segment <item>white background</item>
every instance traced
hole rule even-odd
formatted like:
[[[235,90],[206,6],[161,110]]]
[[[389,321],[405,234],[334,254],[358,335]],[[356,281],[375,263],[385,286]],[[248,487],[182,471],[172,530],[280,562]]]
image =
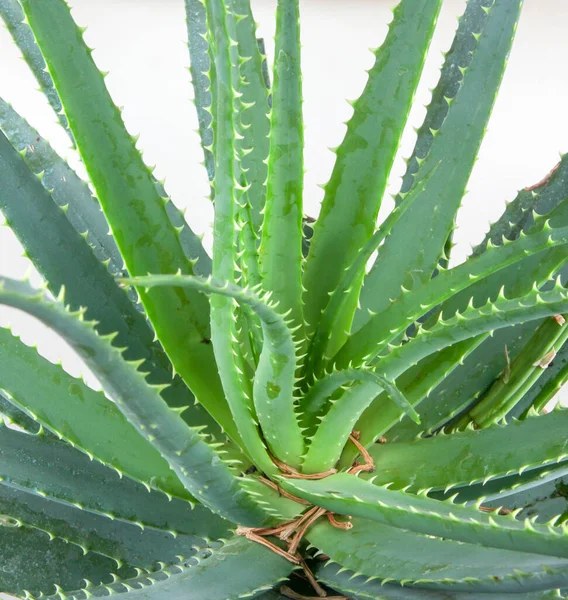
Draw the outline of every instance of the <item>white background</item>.
[[[139,144],[149,164],[157,164],[157,177],[166,177],[167,189],[179,207],[189,206],[188,219],[194,230],[206,234],[206,244],[210,244],[209,229],[212,218],[198,138],[189,80],[183,0],[72,0],[73,13],[79,25],[89,25],[85,36],[101,69],[110,71],[107,82],[117,104],[125,107],[124,118],[132,134],[141,133]],[[568,151],[568,79],[566,75],[568,3],[561,0],[526,0],[510,62],[459,218],[455,260],[462,261],[471,245],[478,242],[518,189],[539,181],[556,163],[560,152]],[[394,1],[370,0],[302,0],[302,27],[306,140],[306,213],[315,216],[323,193],[316,185],[328,180],[334,157],[326,148],[340,144],[351,109],[344,99],[358,97],[367,79],[364,69],[371,67],[374,58],[367,48],[379,46],[384,37]],[[6,31],[0,29],[0,93],[66,156],[75,164],[75,160],[44,101]],[[420,124],[442,60],[441,52],[449,47],[463,0],[445,0],[411,121],[404,135],[400,157],[409,156],[414,141],[413,127]],[[40,351],[53,360],[62,357],[65,368],[74,374],[86,371],[63,343],[35,323],[1,307],[0,325],[11,323],[27,343],[38,342]],[[0,274],[21,278],[30,266],[8,227],[0,227]],[[275,0],[253,0],[255,15],[271,55]],[[405,165],[398,159],[391,176],[391,192],[396,191]],[[384,209],[393,206],[387,199]]]

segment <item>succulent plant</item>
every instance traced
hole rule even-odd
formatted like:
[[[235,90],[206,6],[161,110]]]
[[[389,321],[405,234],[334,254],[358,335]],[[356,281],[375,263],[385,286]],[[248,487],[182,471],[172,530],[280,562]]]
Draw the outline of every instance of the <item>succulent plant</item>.
[[[185,0],[192,76],[201,138],[215,212],[212,258],[144,162],[64,0],[0,0],[0,13],[82,159],[90,182],[84,182],[35,130],[6,103],[0,100],[0,209],[46,284],[35,290],[28,282],[1,278],[0,303],[36,317],[67,341],[100,381],[105,392],[93,390],[2,328],[0,333],[0,591],[18,596],[80,600],[119,594],[142,600],[336,597],[390,599],[529,599],[561,597],[568,580],[567,486],[561,478],[568,474],[568,410],[545,410],[567,377],[568,158],[538,184],[521,191],[464,263],[449,267],[454,222],[497,94],[523,0],[469,0],[442,69],[392,212],[377,227],[377,216],[443,0],[401,0],[347,126],[316,222],[303,212],[303,141],[299,1],[277,0],[274,68],[270,76],[248,0]]]

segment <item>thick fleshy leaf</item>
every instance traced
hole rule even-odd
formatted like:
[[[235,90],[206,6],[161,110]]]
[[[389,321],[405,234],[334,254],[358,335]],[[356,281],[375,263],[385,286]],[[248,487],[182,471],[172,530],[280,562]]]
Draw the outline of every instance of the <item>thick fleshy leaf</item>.
[[[443,502],[426,497],[388,489],[368,482],[346,473],[341,473],[318,480],[280,479],[281,485],[290,492],[328,510],[341,514],[356,516],[418,533],[506,550],[511,550],[568,559],[568,530],[565,526],[537,525],[527,520],[519,521],[514,514],[503,516],[490,514],[454,503],[450,500]]]
[[[135,482],[98,463],[68,444],[45,434],[31,435],[0,427],[1,482],[4,486],[43,498],[54,503],[70,506],[85,512],[105,517],[108,522],[114,521],[134,525],[141,530],[150,529],[163,532],[165,541],[173,541],[180,534],[207,539],[225,537],[231,524],[217,516],[201,505],[194,505],[184,500],[176,499],[159,492],[149,490],[147,486]]]
[[[190,406],[184,417],[191,426],[208,425],[209,431],[222,439],[220,429],[212,418],[200,407],[195,405],[193,397],[179,376],[172,380],[172,369],[168,358],[159,344],[154,341],[154,333],[142,313],[116,283],[110,270],[122,272],[122,261],[108,229],[105,219],[87,187],[52,150],[46,143],[33,138],[34,145],[24,144],[25,159],[17,151],[33,132],[24,129],[25,125],[9,107],[0,105],[1,126],[11,138],[12,147],[7,138],[0,132],[0,173],[3,183],[0,193],[0,206],[8,223],[24,247],[27,255],[46,281],[51,292],[56,296],[64,286],[67,301],[73,310],[87,306],[86,318],[97,321],[97,331],[103,335],[116,334],[113,344],[126,349],[125,357],[131,360],[144,360],[144,369],[150,373],[150,382],[158,384],[169,384],[164,390],[164,398],[173,406]],[[94,230],[91,235],[88,229],[92,224]]]
[[[8,427],[16,430],[34,434],[38,433],[41,427],[39,423],[33,419],[29,417],[26,413],[19,409],[13,404],[5,390],[0,390],[0,424],[6,425]]]
[[[61,539],[50,540],[50,535],[33,528],[2,525],[0,529],[0,559],[2,566],[0,573],[0,591],[23,598],[30,594],[38,595],[42,593],[47,595],[56,594],[56,585],[69,589],[85,586],[85,579],[96,585],[111,583],[115,577],[132,577],[136,575],[136,570],[127,564],[120,568],[114,560],[96,553],[85,554],[80,546],[68,543]]]
[[[311,439],[310,444],[303,462],[303,471],[309,473],[323,472],[333,467],[351,433],[356,422],[372,399],[368,394],[364,393],[360,395],[345,395],[335,400],[328,400],[339,388],[349,383],[369,382],[386,391],[390,399],[405,413],[409,413],[412,418],[419,421],[418,415],[412,406],[397,388],[394,382],[372,372],[361,369],[352,369],[329,374],[326,378],[317,382],[304,399],[317,407],[318,404],[328,402],[328,409],[315,418],[319,422]]]
[[[561,315],[556,315],[543,322],[516,357],[511,361],[503,375],[495,382],[481,400],[465,415],[456,422],[455,428],[460,428],[472,422],[478,427],[487,427],[505,417],[518,403],[522,401],[525,395],[540,378],[551,362],[556,359],[556,349],[562,351],[568,339],[568,328],[563,325],[561,320],[566,318]]]
[[[215,64],[215,112],[213,116],[215,171],[215,203],[213,257],[212,274],[217,280],[234,283],[236,279],[237,254],[236,249],[236,225],[238,213],[236,170],[235,115],[235,95],[238,57],[236,45],[231,43],[229,30],[234,32],[236,27],[235,17],[220,0],[213,0],[206,5],[208,10],[209,48]],[[274,467],[259,432],[254,413],[251,384],[247,377],[241,375],[245,370],[241,348],[234,341],[238,339],[233,298],[216,294],[211,299],[211,341],[226,399],[231,411],[233,420],[242,439],[244,448],[257,467],[269,473]]]
[[[0,485],[0,509],[3,519],[13,521],[26,528],[38,530],[56,539],[62,540],[69,544],[82,548],[85,554],[92,552],[111,558],[117,565],[126,564],[147,570],[159,568],[159,563],[173,564],[179,562],[179,556],[187,559],[207,549],[207,541],[200,537],[184,534],[177,534],[175,538],[167,532],[145,527],[141,524],[114,521],[104,516],[94,514],[76,507],[59,503],[4,485]]]
[[[564,597],[556,590],[531,592],[523,591],[534,585],[553,587],[555,582],[563,582],[562,575],[547,576],[542,569],[539,574],[535,568],[537,557],[533,557],[533,573],[524,572],[516,574],[513,566],[532,556],[485,549],[483,560],[477,547],[470,547],[468,552],[463,552],[463,545],[446,541],[442,548],[418,542],[415,547],[416,538],[396,539],[403,533],[400,529],[393,533],[390,528],[370,524],[372,536],[360,535],[361,541],[368,539],[372,545],[377,546],[376,540],[385,536],[393,546],[392,555],[386,558],[377,552],[376,561],[383,559],[385,567],[400,568],[401,563],[405,565],[408,573],[416,563],[416,571],[424,570],[428,575],[416,585],[404,578],[404,585],[386,577],[383,579],[365,574],[365,567],[373,572],[375,565],[369,554],[364,558],[357,547],[353,548],[358,557],[347,557],[346,561],[352,565],[352,570],[342,567],[340,562],[331,561],[316,569],[316,575],[319,581],[355,600],[503,600],[507,598],[514,600],[551,600]],[[465,571],[469,568],[480,577],[464,575],[463,579],[434,579],[436,571],[450,562],[455,562],[461,551]],[[426,552],[423,564],[408,559],[409,547],[417,554],[419,548]],[[487,573],[497,572],[506,574],[504,579],[498,575],[491,581]],[[337,561],[342,560],[346,548],[342,548],[336,555]],[[334,549],[339,546],[330,541],[326,546]],[[457,549],[457,556],[451,554],[453,549]],[[358,520],[361,526],[369,523]],[[448,559],[444,558],[445,549]],[[396,548],[396,541],[401,545]],[[401,547],[406,542],[406,548]]]
[[[108,586],[90,586],[84,591],[64,590],[68,600],[86,600],[92,597],[105,597],[111,594],[127,592],[131,600],[159,600],[165,598],[169,600],[237,600],[244,597],[253,597],[262,593],[285,579],[293,568],[289,562],[258,544],[241,538],[232,538],[223,546],[195,564],[189,561],[130,579],[118,579]],[[61,600],[59,595],[47,597],[45,600]],[[251,571],[251,565],[263,565]]]
[[[111,345],[109,339],[97,335],[92,325],[82,319],[82,313],[69,313],[63,305],[46,300],[43,293],[39,293],[25,284],[4,278],[0,287],[0,303],[20,309],[39,319],[59,334],[73,347],[94,373],[121,411],[136,428],[162,455],[190,493],[215,512],[237,523],[257,523],[269,520],[265,514],[240,486],[237,478],[213,447],[204,440],[198,429],[187,426],[175,409],[170,409],[160,396],[156,387],[149,385],[137,368],[138,364],[125,361],[119,351]]]
[[[557,410],[547,415],[529,417],[526,421],[515,421],[481,430],[468,430],[463,432],[448,434],[441,433],[433,437],[407,442],[396,442],[378,445],[371,448],[370,453],[375,462],[376,472],[372,476],[375,482],[381,484],[392,483],[398,488],[410,486],[411,490],[438,489],[467,485],[533,469],[546,465],[552,466],[568,458],[568,440],[565,435],[568,425],[568,410]],[[417,459],[421,465],[417,469]],[[361,475],[366,479],[370,475]]]
[[[214,180],[214,160],[212,151],[213,141],[213,133],[211,125],[212,115],[212,101],[211,78],[209,71],[212,67],[210,63],[208,52],[206,13],[205,3],[201,0],[185,0],[185,5],[188,36],[188,43],[190,59],[190,70],[194,94],[194,102],[196,107],[202,148],[204,153],[204,163],[209,181]]]
[[[369,79],[361,97],[354,104],[354,113],[348,124],[347,134],[337,151],[336,163],[330,180],[326,187],[320,215],[316,224],[304,275],[305,297],[305,317],[311,334],[315,328],[332,292],[341,280],[345,268],[349,266],[374,232],[376,219],[389,174],[414,95],[434,28],[441,2],[435,1],[402,2],[398,4],[386,39],[382,47],[375,51],[376,61],[369,73]],[[334,355],[350,326],[361,281],[353,289],[350,311],[345,311],[345,322],[338,323],[330,353]]]
[[[461,76],[445,98],[449,106],[445,115],[429,134],[434,137],[420,161],[420,167],[413,176],[415,185],[435,164],[438,168],[422,197],[404,215],[385,242],[371,270],[365,279],[360,301],[362,309],[354,328],[359,329],[369,318],[368,310],[375,312],[382,310],[393,300],[399,298],[403,289],[411,289],[431,278],[442,256],[478,152],[504,71],[523,0],[496,0],[492,2],[478,0],[470,4],[470,10],[478,12],[482,18],[461,21],[465,28],[471,27],[456,43],[466,45],[465,64],[456,65]],[[453,53],[448,56],[451,63],[456,59]]]
[[[23,0],[22,6],[54,81],[83,161],[130,274],[193,272],[192,264],[185,255],[175,228],[168,217],[165,201],[158,192],[150,171],[144,163],[132,137],[127,132],[118,109],[112,101],[105,86],[104,78],[97,68],[65,1],[49,0],[40,3]],[[142,303],[160,341],[178,373],[182,376],[198,399],[229,434],[238,438],[220,383],[211,346],[203,340],[209,340],[209,310],[206,300],[197,293],[164,289],[140,294]]]
[[[527,492],[568,475],[568,460],[558,464],[539,467],[520,473],[494,479],[481,483],[453,488],[447,491],[431,492],[430,496],[437,499],[446,499],[453,496],[457,502],[476,503],[483,497],[483,502],[505,504],[509,508],[509,501],[508,497]]]
[[[12,37],[20,50],[24,59],[35,77],[59,121],[68,134],[72,142],[74,141],[68,125],[67,119],[62,109],[62,104],[50,74],[46,67],[45,61],[35,40],[34,35],[27,22],[19,0],[0,0],[0,15]]]
[[[433,430],[441,426],[472,404],[485,393],[507,368],[506,347],[509,360],[514,360],[544,320],[540,320],[497,331],[491,336],[480,336],[470,348],[468,343],[463,343],[465,350],[461,357],[456,353],[453,364],[455,368],[444,377],[440,385],[431,389],[428,398],[424,393],[421,405],[421,413],[424,429]],[[535,229],[535,215],[546,215],[555,226],[568,226],[568,157],[564,157],[551,173],[535,186],[519,192],[517,196],[507,207],[503,215],[490,229],[484,240],[474,251],[472,256],[480,255],[493,245],[501,246],[505,239],[513,240],[518,238],[521,231],[528,234]],[[526,294],[535,281],[539,287],[560,270],[566,282],[568,267],[562,267],[566,260],[565,248],[558,247],[533,256],[491,276],[455,295],[443,304],[440,309],[448,316],[466,308],[471,299],[477,307],[490,299],[495,300],[503,286],[508,297],[516,297]],[[411,379],[420,379],[426,374],[450,364],[445,359],[439,361],[433,356],[421,361],[413,371]],[[420,432],[411,421],[404,419],[392,429],[391,436],[401,439],[412,439]],[[540,379],[544,385],[549,373],[553,373],[555,367],[542,373]],[[538,384],[528,393],[529,397],[539,389]],[[527,404],[521,405],[521,412]]]
[[[86,240],[99,260],[108,264],[108,268],[112,273],[124,274],[123,260],[117,247],[99,203],[92,194],[88,186],[53,149],[47,141],[22,117],[6,102],[0,98],[0,128],[10,143],[22,156],[28,167],[50,194],[57,205],[63,209],[65,215],[75,230],[80,234],[86,234]]]
[[[256,27],[249,0],[229,0],[228,5],[236,16],[235,37],[238,52],[240,81],[237,100],[238,110],[239,133],[242,139],[237,139],[237,145],[240,155],[240,166],[247,184],[246,194],[250,208],[250,226],[259,240],[262,226],[263,212],[266,200],[267,160],[268,156],[270,124],[269,115],[269,87],[264,70],[267,66],[263,50],[256,37]]]
[[[24,344],[5,329],[0,329],[0,387],[9,393],[9,401],[47,429],[93,458],[120,473],[174,496],[187,497],[187,492],[167,463],[157,450],[141,436],[122,414],[116,405],[107,398],[104,393],[94,391],[81,381],[70,376],[60,366],[53,364],[39,355],[36,350]]]
[[[212,296],[218,295],[233,299],[243,305],[248,306],[260,319],[263,327],[264,343],[255,375],[253,386],[254,404],[263,436],[271,450],[278,458],[293,467],[299,467],[304,450],[304,442],[293,404],[294,376],[297,364],[292,334],[283,317],[254,294],[231,284],[214,280],[205,280],[193,277],[173,276],[149,276],[126,280],[130,284],[149,287],[156,286],[171,286],[192,287]]]
[[[454,268],[443,271],[436,277],[414,290],[407,291],[385,309],[372,316],[368,322],[351,337],[336,356],[335,361],[340,366],[374,358],[390,343],[397,339],[406,329],[421,317],[455,295],[470,287],[472,298],[479,287],[483,286],[489,278],[514,265],[522,265],[527,258],[534,258],[551,249],[557,249],[564,253],[568,244],[568,227],[553,227],[546,221],[540,223],[534,232],[523,236],[516,240],[490,249]],[[442,313],[449,316],[453,313]]]
[[[496,330],[533,321],[563,313],[568,306],[568,297],[565,289],[558,281],[553,290],[540,293],[536,290],[518,299],[507,299],[502,296],[480,308],[469,307],[446,321],[441,316],[427,327],[406,343],[395,348],[387,355],[377,361],[377,372],[386,377],[395,380],[429,356],[434,356],[433,363],[440,363],[430,372],[424,371],[422,376],[417,378],[415,372],[409,372],[410,385],[414,384],[417,394],[408,393],[404,386],[398,386],[411,404],[418,404],[436,384],[484,339],[483,334],[487,336]],[[379,396],[361,417],[357,426],[360,430],[362,444],[368,445],[395,425],[401,416],[400,408],[391,406],[387,399]],[[368,396],[365,401],[375,397],[378,389],[373,383],[362,383],[347,392],[359,396]],[[342,458],[342,465],[350,464],[350,453]]]
[[[299,0],[279,0],[277,5],[276,22],[276,41],[270,127],[270,152],[268,158],[268,174],[266,203],[259,256],[263,288],[270,293],[282,314],[290,313],[290,321],[297,330],[296,335],[298,340],[303,340],[304,319],[302,305],[302,246],[303,182],[304,172],[303,161],[304,139],[302,109],[302,82],[301,78]]]
[[[557,587],[566,583],[568,561],[533,554],[490,548],[422,535],[359,518],[353,518],[353,527],[347,534],[320,521],[308,531],[310,542],[332,559],[316,570],[317,577],[334,588],[333,582],[349,581],[363,593],[366,584],[377,590],[385,590],[385,600],[392,598],[414,600],[422,597],[433,600],[447,597],[451,599],[470,600],[469,593],[487,593],[492,600],[500,600],[505,597],[517,598],[516,593]],[[486,597],[474,596],[478,600],[482,600]],[[407,592],[409,596],[400,595]]]

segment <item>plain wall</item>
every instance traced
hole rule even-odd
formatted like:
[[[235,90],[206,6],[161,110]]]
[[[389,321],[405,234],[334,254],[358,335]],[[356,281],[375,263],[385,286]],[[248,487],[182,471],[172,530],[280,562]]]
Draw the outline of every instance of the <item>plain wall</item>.
[[[195,111],[188,100],[192,94],[187,71],[188,59],[182,0],[72,0],[74,16],[80,25],[88,25],[87,42],[95,48],[94,57],[101,69],[110,71],[107,81],[117,104],[125,106],[124,116],[131,133],[140,133],[139,147],[144,150],[146,162],[157,165],[157,176],[166,178],[166,187],[179,207],[189,206],[188,219],[193,229],[204,234],[208,245],[212,214],[196,129]],[[567,115],[568,79],[566,75],[568,3],[561,0],[527,0],[501,91],[459,216],[454,261],[462,261],[471,245],[481,240],[491,221],[496,220],[518,189],[538,182],[558,161],[559,153],[568,150],[568,120]],[[323,193],[316,185],[327,181],[333,164],[333,154],[325,149],[340,144],[351,109],[344,99],[359,96],[374,58],[367,48],[379,46],[386,33],[392,1],[372,0],[302,0],[302,27],[306,137],[305,205],[307,214],[315,216]],[[77,163],[53,117],[5,30],[0,30],[0,95],[31,121],[73,164]],[[441,51],[448,48],[464,1],[445,0],[423,79],[403,140],[400,155],[393,169],[390,190],[396,192],[404,165],[401,158],[410,154],[414,136],[413,127],[420,124],[442,60]],[[74,374],[87,371],[61,341],[31,320],[0,307],[0,325],[11,324],[27,343],[38,342],[40,351],[52,360],[62,357],[65,368]],[[0,274],[21,278],[30,266],[8,227],[0,227]],[[271,55],[275,0],[253,0],[255,15]],[[383,207],[393,206],[388,198]]]

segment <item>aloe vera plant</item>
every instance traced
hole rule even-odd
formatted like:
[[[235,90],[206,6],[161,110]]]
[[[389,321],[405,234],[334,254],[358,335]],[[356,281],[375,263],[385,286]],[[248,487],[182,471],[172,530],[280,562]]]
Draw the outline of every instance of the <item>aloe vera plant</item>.
[[[191,69],[205,166],[215,210],[212,257],[141,158],[65,0],[0,0],[0,14],[83,160],[89,179],[86,183],[10,105],[0,99],[0,210],[46,283],[42,290],[6,277],[0,279],[0,303],[34,316],[66,340],[99,380],[104,391],[96,391],[47,360],[5,328],[0,331],[0,591],[23,598],[83,600],[119,594],[142,600],[332,597],[336,598],[484,600],[560,598],[568,587],[568,493],[568,410],[545,410],[568,377],[568,160],[566,156],[541,183],[521,191],[464,263],[449,268],[454,222],[498,92],[523,0],[469,0],[444,64],[392,212],[377,226],[377,217],[443,0],[401,0],[347,126],[316,221],[303,212],[303,138],[299,0],[277,0],[274,66],[269,74],[263,41],[258,39],[249,0],[185,0]]]

